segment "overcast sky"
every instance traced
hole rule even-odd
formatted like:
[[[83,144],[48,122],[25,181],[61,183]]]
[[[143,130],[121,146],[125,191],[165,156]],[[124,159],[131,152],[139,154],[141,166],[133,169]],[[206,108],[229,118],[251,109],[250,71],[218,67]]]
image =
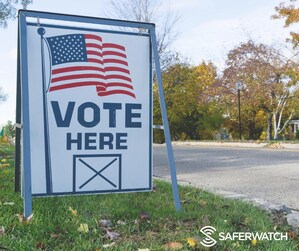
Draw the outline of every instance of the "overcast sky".
[[[283,28],[283,20],[275,20],[271,19],[271,15],[275,14],[274,7],[279,5],[280,0],[248,0],[244,1],[236,0],[186,0],[182,1],[176,0],[165,0],[163,8],[169,8],[178,13],[181,17],[176,26],[178,36],[173,45],[173,49],[179,52],[190,60],[192,64],[197,64],[204,60],[210,60],[217,66],[220,71],[223,68],[227,52],[242,42],[246,42],[250,38],[258,42],[283,46],[285,40],[288,36],[289,30]],[[0,125],[10,120],[15,121],[16,70],[17,34],[17,21],[10,21],[7,29],[0,29],[1,44],[0,49],[0,85],[8,96],[6,103],[0,103]],[[86,0],[82,1],[66,0],[34,0],[34,4],[30,5],[29,9],[41,11],[54,12],[99,17],[103,17],[107,11],[107,4],[108,0]]]

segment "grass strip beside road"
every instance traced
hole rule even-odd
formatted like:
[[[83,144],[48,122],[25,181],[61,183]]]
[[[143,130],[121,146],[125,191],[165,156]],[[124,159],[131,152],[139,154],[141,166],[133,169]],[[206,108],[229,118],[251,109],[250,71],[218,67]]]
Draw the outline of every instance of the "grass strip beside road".
[[[215,240],[220,232],[230,233],[237,232],[279,232],[288,233],[289,240],[278,241],[272,240],[254,241],[248,240],[244,241],[236,240],[219,241],[211,250],[298,250],[298,236],[285,223],[273,222],[271,215],[250,204],[235,200],[225,199],[210,193],[191,187],[180,187],[180,194],[183,208],[182,212],[176,212],[173,203],[171,185],[167,182],[155,180],[155,188],[153,192],[144,193],[115,194],[65,197],[33,198],[33,217],[28,221],[22,218],[23,204],[20,194],[13,193],[14,183],[13,148],[2,144],[0,150],[0,250],[129,250],[202,250],[203,248],[200,243],[204,237],[200,230],[203,226],[213,226],[217,231],[211,235]]]

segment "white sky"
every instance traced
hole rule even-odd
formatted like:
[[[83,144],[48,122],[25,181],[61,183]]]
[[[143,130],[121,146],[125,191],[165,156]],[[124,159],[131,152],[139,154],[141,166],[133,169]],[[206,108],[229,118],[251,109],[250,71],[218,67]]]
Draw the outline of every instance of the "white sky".
[[[186,0],[182,1],[176,0],[168,0],[166,6],[179,13],[181,17],[176,27],[178,36],[173,45],[173,49],[179,52],[190,60],[193,64],[197,64],[204,60],[211,60],[220,70],[223,67],[227,52],[242,42],[246,42],[250,37],[255,41],[267,44],[277,44],[282,46],[289,34],[289,30],[283,28],[283,20],[273,20],[269,17],[274,14],[274,7],[279,5],[282,0]],[[0,124],[6,123],[8,120],[15,121],[16,70],[17,38],[17,22],[12,20],[9,24],[7,29],[0,29],[0,85],[8,96],[7,102],[0,103]],[[108,0],[86,0],[82,1],[66,0],[34,0],[34,4],[30,5],[29,9],[33,10],[100,17],[103,17],[107,10],[106,4]]]

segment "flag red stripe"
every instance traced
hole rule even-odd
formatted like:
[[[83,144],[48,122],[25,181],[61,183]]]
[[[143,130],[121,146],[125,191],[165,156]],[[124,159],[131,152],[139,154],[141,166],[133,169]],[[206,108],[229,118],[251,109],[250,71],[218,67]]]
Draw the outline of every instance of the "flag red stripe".
[[[102,53],[96,51],[88,50],[87,49],[87,54],[91,55],[95,55],[101,57],[103,56]]]
[[[101,65],[103,64],[103,61],[98,59],[92,58],[88,58],[88,62],[95,63],[97,63]]]
[[[126,58],[126,55],[122,53],[114,51],[103,51],[103,56],[113,56],[111,55],[115,56],[119,56],[125,58]]]
[[[134,98],[135,98],[135,94],[131,92],[122,90],[110,90],[112,91],[107,91],[103,92],[99,91],[98,94],[98,96],[106,96],[116,94],[123,94],[128,95]]]
[[[103,43],[103,48],[112,48],[119,49],[125,51],[125,47],[117,44],[109,43]]]
[[[85,39],[94,39],[99,41],[102,42],[102,38],[96,35],[88,34],[83,35],[85,36]]]
[[[94,78],[105,79],[105,76],[98,74],[77,74],[78,75],[61,76],[63,77],[52,78],[51,83],[55,83],[61,81],[76,79],[89,78]]]
[[[115,59],[105,59],[103,60],[104,64],[107,63],[113,63],[122,64],[128,66],[128,63],[126,61]]]
[[[106,79],[119,79],[131,82],[132,81],[131,78],[125,76],[114,74],[110,74],[112,75],[106,75]]]
[[[66,67],[52,70],[52,73],[53,75],[61,73],[76,71],[83,71],[87,70],[86,71],[90,70],[93,71],[97,71],[104,72],[104,69],[98,68],[100,67],[88,66],[75,66],[71,67]]]
[[[76,87],[89,86],[100,86],[98,87],[103,86],[101,87],[106,88],[106,84],[105,83],[101,83],[97,81],[90,81],[88,82],[76,82],[68,84],[66,84],[55,86],[50,87],[49,91],[54,91],[64,89],[72,88]]]
[[[90,43],[86,43],[86,47],[95,48],[100,49],[98,50],[102,50],[102,46],[98,45],[100,44]]]
[[[130,74],[130,71],[127,69],[119,67],[105,67],[105,71],[107,72],[108,71],[114,71],[121,72],[125,73]]]
[[[130,86],[132,85],[116,82],[112,82],[114,83],[108,83],[108,86],[106,87],[123,87],[128,88],[133,90],[133,86]]]

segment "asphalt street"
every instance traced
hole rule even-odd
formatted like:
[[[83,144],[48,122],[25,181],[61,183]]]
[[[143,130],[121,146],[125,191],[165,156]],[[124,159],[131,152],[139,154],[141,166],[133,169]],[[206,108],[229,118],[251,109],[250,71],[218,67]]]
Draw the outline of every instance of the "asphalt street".
[[[299,210],[299,149],[280,149],[258,148],[225,147],[205,146],[173,146],[177,175],[179,182],[188,183],[212,192],[233,192],[246,195],[247,197],[262,199],[272,203],[283,204],[294,209]],[[166,149],[166,145],[154,145],[154,175],[159,177],[170,178]]]

